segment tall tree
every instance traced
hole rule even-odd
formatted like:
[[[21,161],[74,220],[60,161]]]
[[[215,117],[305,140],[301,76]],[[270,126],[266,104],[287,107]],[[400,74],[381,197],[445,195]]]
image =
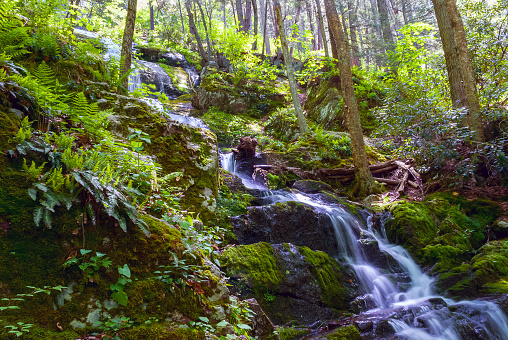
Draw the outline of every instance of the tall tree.
[[[284,55],[285,64],[290,87],[290,91],[292,96],[294,106],[298,121],[299,129],[302,134],[307,132],[307,124],[304,116],[299,97],[297,90],[297,87],[294,75],[292,56],[290,55],[284,26],[284,22],[282,17],[281,8],[279,0],[274,0],[274,10],[276,15],[276,19],[278,27],[282,50]]]
[[[263,2],[263,0],[260,0],[261,7],[264,9],[263,31],[263,43],[262,54],[264,55],[266,49],[266,55],[270,56],[271,55],[269,38],[267,33],[268,21],[268,10],[270,6],[269,4],[269,0],[266,0],[266,3]]]
[[[434,8],[438,25],[443,49],[444,53],[452,102],[453,107],[457,108],[466,107],[467,103],[464,86],[458,60],[458,52],[453,32],[451,27],[451,23],[448,14],[444,0],[433,0]]]
[[[252,1],[250,0],[246,0],[246,4],[244,20],[244,26],[243,28],[244,32],[248,33],[251,29],[252,19]]]
[[[257,50],[257,39],[259,22],[258,9],[257,3],[256,0],[252,0],[252,5],[254,18],[253,27],[253,33],[255,38],[252,46],[252,50]]]
[[[389,15],[386,0],[377,0],[378,10],[381,25],[384,44],[384,49],[386,52],[391,51],[393,52],[395,48],[395,43],[394,39],[390,25],[389,19]]]
[[[325,57],[329,58],[328,45],[326,37],[325,30],[325,29],[322,12],[320,2],[320,0],[315,0],[318,17],[319,26],[323,44],[325,53]]]
[[[350,135],[356,183],[353,191],[356,196],[364,196],[378,191],[378,187],[370,171],[363,136],[358,107],[354,91],[351,68],[351,63],[348,40],[346,39],[335,5],[334,0],[325,0],[325,8],[329,26],[332,33],[331,40],[335,40],[336,53],[338,57],[338,64],[340,75],[340,85],[344,103],[344,108],[347,127]]]
[[[312,50],[316,50],[317,49],[316,42],[316,37],[314,25],[312,17],[312,4],[310,1],[306,1],[305,3],[306,5],[306,9],[309,23],[309,27],[311,32],[312,38],[311,42],[312,44]]]
[[[154,19],[154,9],[152,4],[150,0],[149,8],[150,12],[150,30],[154,30],[154,24],[155,26]]]
[[[238,20],[239,30],[241,31],[245,25],[245,23],[243,13],[243,4],[242,0],[236,0],[236,8]]]
[[[186,0],[185,6],[188,14],[189,22],[189,29],[190,33],[194,35],[198,46],[198,50],[203,61],[207,63],[207,56],[205,53],[201,39],[194,20],[194,16],[191,10],[191,5],[190,0]]]
[[[447,10],[456,44],[458,55],[458,60],[461,71],[464,87],[468,105],[468,124],[470,129],[474,132],[476,141],[483,141],[484,137],[480,114],[480,106],[478,96],[477,94],[476,81],[473,71],[471,60],[468,52],[467,41],[462,19],[456,5],[455,0],[445,0],[445,3]]]
[[[353,0],[348,0],[347,3],[348,7],[349,21],[350,36],[351,40],[352,65],[356,66],[361,67],[360,54],[359,46],[357,38],[357,27],[358,23],[357,14],[357,6],[353,5]]]
[[[206,21],[206,17],[202,8],[201,4],[199,0],[195,0],[195,1],[197,4],[201,14],[202,20],[204,27],[207,43],[207,56],[206,60],[210,61],[211,59],[211,48],[212,48],[210,39],[209,34],[210,36],[207,26]]]
[[[125,75],[131,69],[132,57],[132,47],[136,16],[137,6],[137,0],[128,0],[127,7],[127,12],[124,32],[123,34],[121,56],[121,74]],[[126,90],[128,87],[128,77],[124,77],[122,81],[122,85]]]

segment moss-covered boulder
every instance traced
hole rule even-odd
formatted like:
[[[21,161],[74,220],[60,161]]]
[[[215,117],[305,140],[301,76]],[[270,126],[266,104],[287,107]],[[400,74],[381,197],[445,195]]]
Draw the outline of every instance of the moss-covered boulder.
[[[333,226],[331,219],[327,214],[318,212],[312,207],[302,203],[292,202],[278,203],[270,206],[254,207],[250,207],[247,214],[242,215],[231,218],[231,222],[237,242],[241,244],[250,244],[260,242],[280,243],[285,242],[289,242],[298,246],[306,246],[314,250],[320,250],[332,255],[338,255],[338,249]]]
[[[99,103],[103,109],[110,109],[114,112],[109,118],[109,129],[118,137],[124,140],[128,140],[130,134],[136,130],[140,130],[148,134],[152,143],[145,143],[143,153],[151,157],[162,166],[163,174],[181,173],[173,184],[184,193],[181,203],[183,208],[195,213],[205,224],[215,220],[216,199],[218,192],[218,176],[219,166],[217,142],[215,135],[208,130],[189,126],[170,120],[146,102],[135,98],[102,92],[102,98]]]
[[[246,297],[254,296],[272,321],[277,324],[284,324],[292,320],[308,325],[318,320],[334,318],[341,311],[345,310],[351,298],[348,283],[350,278],[336,260],[319,251],[313,251],[306,247],[297,247],[289,243],[281,244],[256,243],[251,245],[245,245],[228,248],[219,259],[222,268],[232,280],[234,290]]]
[[[506,261],[506,252],[503,241],[492,241],[484,245],[490,224],[499,217],[501,211],[496,203],[486,200],[479,200],[469,201],[463,198],[448,194],[439,193],[430,196],[423,202],[397,202],[389,207],[394,218],[386,223],[386,232],[391,241],[402,245],[423,265],[433,268],[434,272],[438,274],[437,287],[453,296],[466,297],[474,296],[484,292],[504,292],[503,283],[507,274],[505,269]]]
[[[242,77],[240,73],[234,75],[218,71],[210,72],[202,81],[191,103],[198,109],[208,109],[212,107],[216,107],[225,112],[231,114],[249,114],[256,117],[263,116],[279,107],[283,106],[285,101],[285,94],[286,90],[277,82],[269,82],[265,84],[261,81],[246,78]]]

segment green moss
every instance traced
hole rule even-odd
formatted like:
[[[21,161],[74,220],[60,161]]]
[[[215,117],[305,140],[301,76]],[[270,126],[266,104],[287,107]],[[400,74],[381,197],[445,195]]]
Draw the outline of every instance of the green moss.
[[[451,204],[458,206],[459,210],[476,222],[483,225],[490,224],[496,220],[501,214],[501,209],[499,205],[492,201],[484,199],[469,200],[464,197],[458,195],[454,195],[450,193],[436,193],[428,196],[426,200],[440,199],[448,201]]]
[[[478,254],[472,258],[472,268],[476,275],[476,281],[479,283],[484,284],[488,282],[495,282],[502,277],[508,277],[508,239],[493,241],[486,244],[480,248]]]
[[[423,254],[422,258],[425,263],[436,263],[436,266],[434,268],[435,271],[443,271],[448,270],[461,264],[462,261],[468,260],[468,257],[464,250],[453,246],[437,244],[438,245],[429,245],[422,249]]]
[[[486,283],[484,286],[486,292],[490,294],[508,294],[508,279],[501,279],[497,281],[490,283]]]
[[[348,325],[350,326],[341,327],[336,331],[333,333],[326,336],[328,340],[360,340],[362,339],[359,331],[354,325]]]
[[[37,325],[33,325],[29,330],[30,331],[21,336],[21,339],[32,340],[74,340],[80,336],[77,333],[71,330],[58,331],[55,324],[54,330],[49,330],[41,327]],[[9,334],[7,333],[9,329],[4,328],[0,322],[0,338],[5,340],[10,339],[19,339],[13,334]]]
[[[269,173],[267,173],[267,180],[269,189],[276,190],[274,189],[279,189],[279,188],[281,181],[279,176]]]
[[[276,330],[279,339],[282,340],[293,340],[298,339],[310,333],[310,331],[309,330],[305,328],[301,328],[285,327],[278,326]]]
[[[305,257],[305,261],[312,265],[311,270],[320,287],[323,302],[330,307],[337,309],[344,309],[344,292],[341,271],[337,262],[331,258],[325,253],[321,251],[313,251],[307,247],[299,247],[300,253]]]
[[[262,291],[273,290],[279,285],[284,276],[279,270],[275,259],[273,249],[271,245],[263,242],[250,245],[245,245],[227,248],[219,259],[222,267],[228,267],[228,275],[240,275],[256,290]]]
[[[196,330],[188,329],[174,329],[168,328],[163,325],[159,324],[154,324],[154,325],[135,327],[131,329],[125,330],[120,332],[122,340],[146,340],[150,339],[165,340],[205,340],[206,338],[204,332]]]

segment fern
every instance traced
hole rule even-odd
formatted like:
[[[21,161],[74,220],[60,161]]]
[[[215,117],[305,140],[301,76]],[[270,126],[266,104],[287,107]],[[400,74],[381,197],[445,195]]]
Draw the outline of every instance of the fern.
[[[55,74],[49,67],[44,60],[41,64],[39,64],[37,69],[34,73],[34,76],[37,80],[38,84],[47,88],[52,89],[56,88]]]
[[[0,53],[6,53],[14,58],[18,58],[27,53],[29,53],[25,48],[29,38],[28,33],[28,27],[22,27],[22,23],[15,15],[18,11],[18,9],[13,1],[4,2],[3,0],[0,4]]]

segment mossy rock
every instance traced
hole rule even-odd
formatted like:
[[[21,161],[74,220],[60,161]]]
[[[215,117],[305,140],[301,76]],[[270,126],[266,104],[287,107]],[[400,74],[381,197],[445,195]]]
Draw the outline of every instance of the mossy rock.
[[[329,340],[361,340],[362,338],[358,329],[353,325],[349,325],[349,326],[340,327],[338,330],[331,334],[329,334],[325,337]]]
[[[176,329],[167,327],[161,324],[154,325],[144,326],[135,327],[131,329],[124,330],[120,332],[122,340],[147,340],[151,339],[164,340],[205,340],[206,338],[205,333],[201,331],[190,329]]]
[[[306,247],[296,247],[290,244],[279,244],[258,243],[250,245],[245,245],[228,248],[220,258],[221,267],[232,280],[233,288],[243,297],[255,297],[263,309],[273,322],[281,324],[295,319],[304,324],[309,324],[323,318],[332,318],[345,309],[349,300],[349,289],[342,268],[337,261],[323,252],[313,251]]]

